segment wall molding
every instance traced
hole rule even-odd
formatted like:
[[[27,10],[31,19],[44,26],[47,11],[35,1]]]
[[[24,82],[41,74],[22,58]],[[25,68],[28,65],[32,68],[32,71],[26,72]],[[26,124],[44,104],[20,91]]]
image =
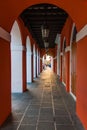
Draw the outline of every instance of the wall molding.
[[[1,27],[0,28],[0,38],[1,38],[9,42],[11,42],[11,37],[10,33],[6,31],[6,30]]]
[[[71,95],[76,102],[76,97],[71,91],[70,93]]]
[[[71,50],[70,46],[68,46],[65,48],[65,52],[67,52]]]
[[[76,38],[76,42],[80,41],[82,39],[86,36],[87,36],[87,24],[77,33]]]
[[[66,85],[62,80],[62,84],[66,87]]]
[[[63,52],[60,52],[60,56],[63,56]]]

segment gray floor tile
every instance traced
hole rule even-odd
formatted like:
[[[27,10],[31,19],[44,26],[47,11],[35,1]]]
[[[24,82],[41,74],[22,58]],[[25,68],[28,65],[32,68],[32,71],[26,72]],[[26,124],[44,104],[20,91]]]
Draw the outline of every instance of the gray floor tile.
[[[39,117],[33,117],[25,116],[23,119],[21,124],[29,124],[36,125],[38,118]]]
[[[40,115],[46,115],[51,116],[49,115],[53,116],[53,109],[51,108],[41,108],[40,113]]]
[[[39,113],[39,109],[28,109],[25,115],[32,116],[38,116]]]
[[[63,116],[65,115],[68,116],[68,111],[67,113],[66,109],[55,109],[55,115],[57,116],[62,115],[60,116],[64,115]]]
[[[56,116],[55,119],[56,124],[65,125],[72,125],[72,122],[69,116]]]
[[[57,126],[57,130],[76,130],[74,126],[70,125],[57,125],[56,128]]]
[[[40,115],[39,120],[39,122],[46,121],[44,122],[49,122],[47,121],[52,122],[54,121],[53,115],[48,115],[44,114],[46,115]]]
[[[43,103],[42,102],[41,107],[52,107],[52,103]]]
[[[52,72],[49,72],[49,74],[47,70],[45,71],[43,71],[39,77],[34,80],[34,82],[27,85],[27,91],[23,93],[19,94],[18,93],[12,94],[12,111],[13,115],[10,116],[3,125],[0,129],[1,130],[16,130],[19,124],[19,126],[20,126],[18,130],[55,130],[54,123],[56,123],[57,130],[85,130],[82,125],[82,124],[75,114],[76,107],[76,103],[68,92],[67,94],[65,88],[58,78],[59,77]],[[29,106],[28,108],[26,107]],[[73,124],[72,122],[73,120]]]
[[[18,130],[36,130],[36,126],[30,125],[21,125]]]
[[[51,122],[40,122],[37,127],[37,130],[55,130],[54,124]]]
[[[0,129],[1,130],[16,130],[18,126],[18,123],[16,123],[8,122],[7,124],[7,122],[3,125],[2,126]]]

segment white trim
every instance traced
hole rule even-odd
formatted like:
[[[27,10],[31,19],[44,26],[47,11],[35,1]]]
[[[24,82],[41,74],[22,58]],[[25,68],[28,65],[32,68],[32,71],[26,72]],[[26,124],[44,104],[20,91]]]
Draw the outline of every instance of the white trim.
[[[32,52],[27,51],[28,56],[31,56],[32,54]]]
[[[13,45],[11,47],[12,52],[13,51],[26,51],[26,47],[22,45],[17,45],[19,46]]]
[[[76,42],[80,41],[82,39],[86,36],[87,36],[87,24],[77,33],[76,38]]]
[[[66,85],[62,80],[62,84],[66,87]]]
[[[72,40],[73,36],[73,32],[75,27],[75,23],[73,23],[72,28],[70,41],[70,93],[74,100],[76,101],[76,96],[72,93],[71,82],[71,77],[72,79],[71,75],[71,71],[72,59],[72,48],[71,50],[72,46],[72,42],[73,38]]]
[[[72,48],[71,50],[72,46],[73,34],[74,29],[75,27],[75,23],[73,23],[71,32],[70,45],[70,83],[69,81],[70,85],[69,83],[70,87],[70,93],[71,91],[71,72],[72,60]]]
[[[11,42],[11,37],[10,33],[5,30],[1,27],[0,28],[0,38],[2,38],[7,41],[10,42]]]
[[[67,52],[71,50],[71,48],[72,47],[68,46],[65,48],[65,52]]]
[[[60,56],[63,56],[63,52],[60,52]]]
[[[64,51],[64,42],[66,41],[66,37],[64,35],[63,42],[62,51]]]
[[[76,102],[76,97],[71,91],[70,93],[71,95]]]

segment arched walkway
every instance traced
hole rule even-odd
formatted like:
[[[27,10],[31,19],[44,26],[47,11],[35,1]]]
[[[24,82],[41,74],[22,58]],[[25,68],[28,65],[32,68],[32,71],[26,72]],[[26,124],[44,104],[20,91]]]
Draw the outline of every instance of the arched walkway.
[[[77,99],[77,113],[84,124],[86,129],[87,127],[87,121],[86,123],[87,117],[87,100],[83,100],[86,99],[87,99],[86,94],[87,96],[87,87],[86,89],[87,83],[87,78],[86,80],[87,74],[87,63],[85,59],[87,56],[87,52],[86,54],[87,48],[87,37],[85,37],[87,34],[87,30],[83,36],[81,38],[81,34],[84,32],[82,31],[87,29],[86,22],[87,24],[87,13],[86,15],[87,9],[87,2],[85,1],[77,0],[62,0],[62,2],[57,0],[53,1],[51,0],[47,0],[41,1],[43,0],[27,1],[23,1],[19,0],[18,2],[16,1],[14,1],[8,0],[7,4],[5,1],[0,1],[0,6],[1,4],[0,11],[0,17],[1,15],[0,24],[0,44],[1,49],[0,53],[0,57],[2,60],[1,64],[0,65],[1,75],[2,73],[0,80],[1,86],[1,90],[0,99],[4,99],[3,103],[0,110],[1,117],[0,122],[1,125],[3,122],[10,113],[11,111],[11,97],[10,93],[11,85],[10,64],[10,45],[7,43],[10,43],[10,36],[9,32],[10,32],[14,22],[19,16],[24,9],[34,4],[43,3],[56,4],[54,5],[58,6],[63,9],[68,13],[75,23],[76,25],[78,34],[77,35],[76,42],[78,43],[77,48],[77,70],[78,77],[77,78],[77,92],[78,90]],[[6,78],[6,83],[4,83],[4,74]],[[4,98],[5,91],[4,91],[6,88],[6,98]],[[3,30],[5,35],[2,36]],[[5,58],[6,55],[6,60],[4,60]],[[4,115],[1,113],[5,113]],[[83,30],[80,29],[84,28],[83,29]],[[68,79],[67,82],[69,79],[68,77]],[[7,83],[8,85],[5,84]],[[3,69],[3,73],[2,71]],[[85,78],[84,76],[85,74]],[[2,102],[1,100],[0,102]],[[69,40],[69,37],[68,38]]]

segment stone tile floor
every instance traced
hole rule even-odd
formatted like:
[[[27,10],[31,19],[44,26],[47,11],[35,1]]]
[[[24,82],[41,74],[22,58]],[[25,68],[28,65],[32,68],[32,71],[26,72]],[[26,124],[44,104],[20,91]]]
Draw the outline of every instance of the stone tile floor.
[[[85,130],[82,125],[75,112],[75,102],[74,100],[69,93],[66,93],[65,88],[61,83],[56,75],[49,69],[44,71],[43,71],[39,77],[32,83],[27,85],[27,91],[21,94],[15,93],[16,94],[12,94],[12,112],[11,114],[6,121],[2,126],[0,129],[1,130]]]

